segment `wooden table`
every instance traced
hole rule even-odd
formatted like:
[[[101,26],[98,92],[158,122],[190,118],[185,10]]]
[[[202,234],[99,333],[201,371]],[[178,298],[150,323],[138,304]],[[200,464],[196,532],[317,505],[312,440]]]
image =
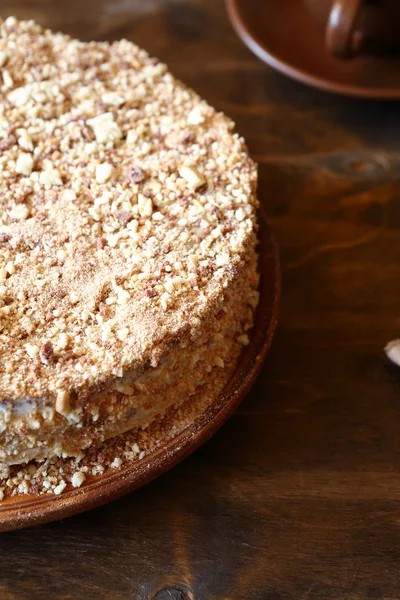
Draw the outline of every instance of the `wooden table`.
[[[87,39],[131,38],[169,64],[172,70],[218,108],[233,116],[260,165],[260,197],[267,209],[280,246],[283,272],[283,297],[279,328],[269,359],[253,391],[232,418],[212,440],[181,465],[148,486],[99,510],[35,529],[0,535],[0,596],[1,600],[83,599],[261,600],[400,599],[400,370],[387,362],[382,350],[386,342],[400,334],[399,276],[400,238],[400,106],[334,97],[296,84],[261,64],[239,41],[230,26],[221,0],[2,0],[2,16],[32,17],[44,24]]]

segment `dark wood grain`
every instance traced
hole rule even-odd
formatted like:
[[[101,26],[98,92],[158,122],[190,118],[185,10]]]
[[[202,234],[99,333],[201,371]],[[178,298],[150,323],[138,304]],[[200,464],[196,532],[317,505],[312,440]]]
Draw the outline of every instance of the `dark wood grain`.
[[[114,39],[125,35],[169,63],[176,74],[236,120],[260,166],[260,197],[268,211],[280,245],[284,284],[280,324],[271,355],[251,394],[220,432],[192,457],[145,488],[93,512],[39,528],[6,534],[0,536],[0,596],[1,600],[84,599],[231,600],[392,600],[400,598],[400,371],[388,363],[381,350],[386,342],[400,333],[399,279],[400,233],[400,105],[343,99],[300,86],[269,69],[250,54],[231,30],[222,0],[1,0],[2,13],[35,18],[45,24],[85,38]]]

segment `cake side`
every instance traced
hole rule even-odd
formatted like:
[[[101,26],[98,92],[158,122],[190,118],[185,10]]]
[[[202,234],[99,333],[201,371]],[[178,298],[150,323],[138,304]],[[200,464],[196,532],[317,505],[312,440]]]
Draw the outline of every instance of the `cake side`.
[[[126,372],[123,378],[115,379],[85,398],[76,398],[76,405],[62,415],[55,408],[51,401],[41,404],[33,402],[10,412],[7,426],[0,436],[0,462],[6,465],[23,463],[33,459],[40,460],[54,456],[77,456],[83,449],[134,428],[146,429],[155,419],[161,419],[171,407],[176,408],[206,385],[213,371],[220,371],[221,390],[233,372],[240,352],[250,342],[246,333],[253,324],[253,313],[258,301],[258,290],[257,257],[253,248],[243,262],[232,283],[210,307],[204,318],[201,334],[194,338],[186,329],[167,347],[156,368],[149,366],[140,372],[134,370]]]

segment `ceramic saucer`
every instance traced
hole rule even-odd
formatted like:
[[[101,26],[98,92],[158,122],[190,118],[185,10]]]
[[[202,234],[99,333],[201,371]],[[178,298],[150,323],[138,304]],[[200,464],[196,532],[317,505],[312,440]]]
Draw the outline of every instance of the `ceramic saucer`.
[[[383,99],[400,99],[400,57],[363,57],[344,60],[333,58],[326,49],[324,43],[324,32],[320,25],[307,10],[302,0],[227,0],[228,11],[234,26],[240,37],[255,54],[270,66],[299,81],[324,90],[356,97]]]

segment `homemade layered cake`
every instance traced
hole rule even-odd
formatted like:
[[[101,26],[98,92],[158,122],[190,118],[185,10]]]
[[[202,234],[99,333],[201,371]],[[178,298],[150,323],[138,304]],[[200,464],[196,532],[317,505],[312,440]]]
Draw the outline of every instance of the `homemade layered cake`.
[[[43,29],[33,22],[8,18],[0,27],[0,405],[0,465],[12,465],[54,457],[75,456],[109,438],[133,429],[144,430],[192,396],[206,395],[210,380],[220,391],[232,373],[242,347],[246,345],[258,297],[256,238],[256,169],[241,138],[233,130],[233,123],[168,73],[167,67],[127,40],[111,43],[83,43]]]

